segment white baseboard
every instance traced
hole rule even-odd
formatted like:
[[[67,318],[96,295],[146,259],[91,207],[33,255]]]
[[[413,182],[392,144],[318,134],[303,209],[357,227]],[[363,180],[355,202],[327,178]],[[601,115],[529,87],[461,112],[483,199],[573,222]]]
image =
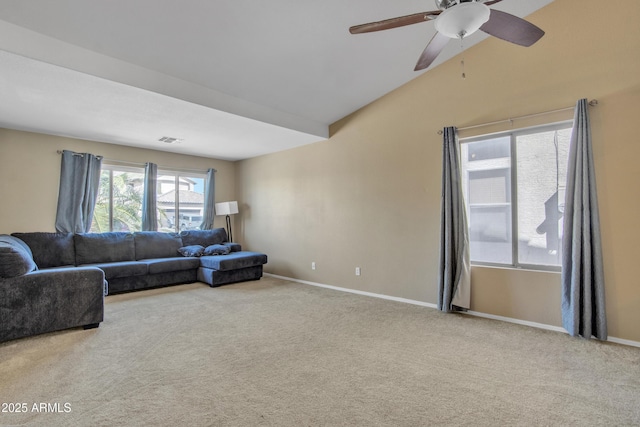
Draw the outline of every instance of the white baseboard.
[[[437,309],[437,305],[410,299],[403,298],[345,288],[283,276],[267,273],[262,273],[266,276],[308,285],[330,289],[345,292],[372,297],[426,307]],[[557,326],[507,317],[472,311],[466,311],[464,314],[501,321],[552,331],[563,333],[568,333],[565,329]],[[613,337],[609,337],[607,341],[619,344],[636,347],[640,347],[640,342]]]
[[[374,293],[329,285],[313,282],[282,276],[276,275],[269,273],[263,273],[264,275],[272,277],[295,282],[309,285],[319,287],[331,289],[355,294],[373,297],[383,299],[406,303],[416,305],[432,308],[438,308],[435,304],[428,303],[414,300]]]
[[[631,340],[623,339],[615,337],[608,337],[607,341],[623,345],[631,346],[636,347],[640,347],[640,342],[635,341]]]
[[[529,321],[519,319],[496,315],[473,311],[469,311],[465,313],[471,315],[478,317],[507,322],[541,329],[564,333],[566,334],[567,332],[564,328],[552,325]]]

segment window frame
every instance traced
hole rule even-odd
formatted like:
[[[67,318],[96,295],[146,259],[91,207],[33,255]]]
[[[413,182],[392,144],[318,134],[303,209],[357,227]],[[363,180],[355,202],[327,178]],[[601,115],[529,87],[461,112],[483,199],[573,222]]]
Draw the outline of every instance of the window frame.
[[[109,183],[108,192],[109,204],[107,213],[108,217],[108,231],[90,231],[94,233],[114,232],[114,177],[115,173],[132,173],[141,174],[144,178],[145,170],[144,165],[132,164],[132,163],[113,161],[103,161],[101,168],[101,175],[106,172],[108,173]],[[180,179],[201,179],[203,186],[206,186],[207,176],[206,171],[197,171],[185,169],[164,167],[158,169],[157,176],[170,176],[173,180],[173,185],[176,190],[174,199],[175,211],[175,217],[179,218],[183,215],[180,211],[180,200],[179,195],[180,183]],[[168,233],[180,233],[180,221],[175,221],[171,231],[160,231]],[[200,218],[200,216],[195,216],[187,212],[191,221],[197,221],[192,218]],[[140,225],[142,225],[142,217],[140,212]],[[158,210],[162,209],[157,205]],[[144,191],[144,181],[143,183],[143,193]],[[157,191],[157,187],[154,191]]]
[[[203,180],[203,186],[206,186],[207,178],[207,173],[180,169],[168,168],[164,167],[162,168],[158,168],[157,176],[172,176],[174,180],[175,197],[174,200],[174,216],[173,233],[181,233],[181,228],[180,221],[175,221],[175,218],[181,219],[183,215],[181,212],[179,195],[180,183],[180,178],[187,179],[195,178]]]
[[[571,129],[573,125],[572,119],[506,131],[472,136],[459,139],[460,145],[509,136],[510,153],[509,158],[510,166],[510,184],[511,230],[511,264],[503,263],[471,260],[471,265],[511,269],[556,272],[561,272],[561,266],[524,263],[519,261],[518,235],[518,192],[517,139],[521,136],[547,132]],[[470,233],[470,211],[471,207],[469,203],[470,198],[469,191],[470,187],[467,183],[467,188],[463,189],[466,213],[468,220],[468,229]],[[472,170],[463,169],[461,161],[461,173],[477,172]],[[466,178],[461,177],[463,181],[469,182],[468,174]],[[462,157],[462,149],[459,153]]]
[[[113,187],[114,179],[114,172],[142,174],[143,178],[145,173],[144,166],[135,166],[119,164],[118,162],[107,162],[103,161],[101,168],[101,174],[108,171],[109,179],[108,195],[109,199],[108,218],[109,231],[90,231],[94,233],[114,232],[114,191]],[[142,225],[142,218],[140,215],[140,225]]]

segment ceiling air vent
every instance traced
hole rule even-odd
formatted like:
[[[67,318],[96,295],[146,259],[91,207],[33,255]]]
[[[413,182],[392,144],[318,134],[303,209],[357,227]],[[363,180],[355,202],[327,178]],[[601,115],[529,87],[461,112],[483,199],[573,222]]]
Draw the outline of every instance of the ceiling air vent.
[[[164,136],[160,138],[159,137],[158,141],[163,142],[169,144],[179,143],[182,142],[182,139],[172,137]]]

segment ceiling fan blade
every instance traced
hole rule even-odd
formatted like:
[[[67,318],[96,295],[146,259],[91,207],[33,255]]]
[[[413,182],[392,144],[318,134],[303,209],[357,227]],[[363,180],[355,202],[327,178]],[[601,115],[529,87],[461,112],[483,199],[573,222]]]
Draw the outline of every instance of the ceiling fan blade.
[[[487,6],[489,6],[500,2],[503,0],[493,0],[491,1],[485,1],[483,4]]]
[[[542,29],[519,17],[497,10],[491,9],[489,20],[480,27],[480,29],[490,35],[512,43],[527,47],[532,45],[540,39],[545,33]]]
[[[434,37],[430,41],[420,56],[416,65],[413,71],[417,71],[428,68],[444,48],[450,39],[450,38],[444,35],[437,31]]]
[[[385,30],[405,26],[427,21],[435,18],[442,12],[438,10],[438,11],[423,12],[399,17],[388,19],[381,21],[363,24],[350,27],[348,31],[352,34],[357,34]]]

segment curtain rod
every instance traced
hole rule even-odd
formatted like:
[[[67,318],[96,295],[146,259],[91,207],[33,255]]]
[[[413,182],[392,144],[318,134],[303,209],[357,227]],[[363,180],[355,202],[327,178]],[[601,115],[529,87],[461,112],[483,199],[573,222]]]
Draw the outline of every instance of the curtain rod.
[[[84,157],[84,154],[82,153],[72,152],[72,155],[75,156]],[[58,154],[63,154],[63,150],[56,150]],[[99,156],[94,156],[99,159],[103,159],[103,156],[97,155]],[[64,150],[65,151],[71,151],[69,150]]]
[[[132,162],[128,161],[124,161],[104,158],[103,156],[95,156],[109,163],[110,162],[116,163],[122,165],[134,166],[141,167],[145,167],[147,163]],[[173,171],[190,172],[202,174],[206,174],[209,172],[206,170],[196,169],[180,168],[170,167],[166,166],[158,165],[158,168]],[[83,157],[82,153],[73,152],[73,155]],[[57,154],[62,154],[64,150],[57,150]]]
[[[491,122],[459,128],[456,130],[467,130],[476,128],[489,126],[502,123],[511,122],[518,120],[535,117],[543,115],[551,114],[559,112],[571,110],[575,108],[575,106],[568,107],[526,115]],[[588,102],[589,106],[594,106],[598,105],[598,99],[594,99]],[[438,134],[442,135],[443,131],[439,129]]]

